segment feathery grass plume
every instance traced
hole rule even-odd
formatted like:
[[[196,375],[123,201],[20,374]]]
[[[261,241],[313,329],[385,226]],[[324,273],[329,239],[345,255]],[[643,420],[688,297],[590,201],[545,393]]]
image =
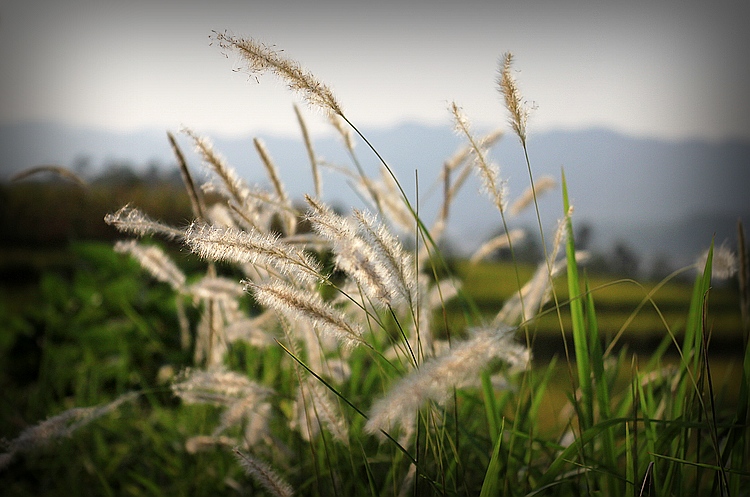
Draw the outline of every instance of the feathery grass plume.
[[[280,213],[284,223],[286,235],[294,235],[296,228],[296,213],[286,192],[283,184],[278,174],[278,170],[269,153],[263,141],[258,138],[254,138],[253,141],[256,149],[271,181],[279,203],[283,208]]]
[[[417,358],[435,356],[435,338],[432,325],[434,315],[436,310],[441,309],[451,300],[457,296],[461,283],[451,278],[441,280],[430,287],[427,275],[420,275],[419,280],[419,289],[418,294],[420,299],[418,337],[416,332],[408,337],[411,349],[418,351]]]
[[[259,399],[257,395],[250,395],[243,398],[239,398],[227,405],[223,411],[218,425],[214,430],[212,435],[218,437],[223,433],[236,427],[244,427],[243,442],[248,447],[252,447],[269,436],[269,419],[271,406],[269,403]]]
[[[202,157],[204,165],[206,166],[218,176],[223,187],[220,191],[227,197],[235,201],[237,205],[242,206],[249,194],[249,189],[245,182],[237,175],[235,170],[228,165],[223,157],[214,151],[212,143],[206,138],[199,136],[189,128],[183,128],[182,132],[192,139],[197,153]]]
[[[193,436],[186,440],[185,445],[185,449],[188,454],[195,454],[199,452],[214,448],[217,446],[232,447],[237,446],[237,440],[234,438],[226,436],[214,436],[201,435],[197,436]]]
[[[728,279],[738,272],[738,259],[736,254],[724,243],[714,249],[712,263],[712,277],[721,280]],[[700,273],[704,270],[709,251],[706,249],[696,261],[695,266]]]
[[[332,249],[336,255],[335,262],[336,266],[354,279],[359,284],[363,291],[375,304],[390,305],[396,304],[406,292],[408,297],[408,287],[399,288],[393,284],[398,284],[401,278],[400,269],[383,258],[386,253],[380,253],[362,238],[356,226],[347,219],[334,213],[332,209],[324,204],[306,196],[310,209],[306,217],[312,225],[314,230],[332,243]],[[396,255],[395,248],[391,247],[389,257],[400,257]],[[389,243],[382,239],[381,242]],[[394,260],[394,264],[399,263]]]
[[[306,442],[314,439],[320,432],[321,427],[325,427],[334,438],[346,445],[349,445],[347,426],[340,408],[336,403],[330,390],[316,378],[308,375],[300,384],[295,402],[296,417],[292,419],[292,428],[298,430]]]
[[[293,322],[297,320],[307,320],[322,332],[336,337],[346,347],[361,345],[370,346],[362,337],[362,332],[359,326],[348,321],[345,314],[326,303],[318,293],[299,289],[278,279],[267,284],[259,285],[247,282],[246,287],[261,304],[279,312]]]
[[[557,257],[565,239],[567,223],[573,211],[572,206],[564,218],[558,222],[552,248],[548,255],[548,259],[540,263],[531,279],[515,294],[507,300],[492,322],[497,325],[501,324],[514,325],[530,320],[537,314],[550,297],[552,288],[552,279],[560,273],[565,267],[565,260],[557,261]]]
[[[469,263],[475,264],[487,257],[495,251],[502,248],[507,248],[510,244],[519,242],[524,239],[526,235],[524,231],[520,229],[514,229],[507,233],[504,233],[493,238],[486,242],[476,250],[474,254],[470,258]]]
[[[196,330],[196,336],[194,352],[194,364],[205,363],[206,369],[213,370],[222,367],[223,359],[223,354],[227,351],[227,346],[225,336],[225,321],[222,315],[222,301],[215,299],[204,300],[204,309]]]
[[[365,428],[368,433],[376,434],[381,431],[388,432],[400,426],[402,430],[402,439],[408,439],[413,435],[416,412],[429,400],[443,407],[452,397],[453,388],[461,388],[478,384],[481,372],[495,360],[500,360],[513,367],[524,364],[528,361],[529,351],[522,345],[516,342],[513,337],[514,328],[502,325],[473,330],[469,338],[460,342],[455,342],[446,354],[427,360],[417,369],[402,378],[380,399],[372,405]]]
[[[180,336],[180,343],[182,351],[187,351],[189,348],[192,340],[190,322],[185,309],[185,304],[181,298],[176,298],[175,301],[176,312],[179,326]]]
[[[516,324],[528,321],[535,317],[542,307],[549,299],[551,292],[551,279],[558,275],[565,267],[565,261],[557,261],[549,268],[545,262],[538,265],[533,277],[522,287],[520,291],[507,300],[495,318],[494,323]]]
[[[248,196],[243,204],[239,204],[233,200],[230,199],[227,204],[237,224],[248,230],[257,229],[264,232],[271,232],[274,217],[277,213],[281,216],[286,216],[292,214],[296,216],[298,212],[289,204],[284,204],[272,192],[256,187],[249,190]]]
[[[512,74],[512,67],[513,57],[512,53],[506,52],[503,57],[497,82],[500,93],[503,95],[506,107],[510,115],[509,121],[512,128],[521,141],[522,145],[525,147],[527,135],[526,128],[528,117],[528,110],[524,104],[523,99],[518,88],[516,81]]]
[[[316,156],[306,123],[298,106],[295,103],[294,109],[301,131],[303,139],[310,163],[313,180],[314,191],[317,198],[322,198],[322,179],[320,173],[320,169],[318,166],[318,160]]]
[[[550,176],[544,176],[534,181],[534,187],[527,188],[518,199],[511,204],[509,208],[509,214],[512,216],[516,216],[534,201],[535,195],[537,197],[545,192],[550,190],[556,186],[556,181]]]
[[[312,284],[321,279],[322,268],[312,257],[299,248],[286,244],[279,240],[277,236],[261,233],[256,230],[244,231],[233,228],[219,228],[202,224],[193,224],[185,231],[185,241],[191,250],[203,258],[211,260],[221,260],[244,264],[248,263],[269,267],[297,281]]]
[[[323,349],[324,345],[320,339],[320,336],[309,321],[298,321],[294,323],[294,329],[293,333],[295,338],[292,338],[288,323],[284,322],[286,333],[290,343],[297,338],[301,342],[306,353],[306,365],[318,374],[323,370],[325,363],[325,352]]]
[[[233,404],[238,400],[245,399],[251,397],[259,403],[263,401],[272,393],[270,389],[252,381],[245,375],[233,371],[221,370],[208,371],[187,368],[172,386],[172,392],[187,404],[209,404],[219,406],[228,406]]]
[[[129,204],[124,206],[114,213],[107,214],[104,219],[107,224],[112,225],[121,232],[130,233],[140,237],[149,234],[158,234],[163,236],[169,240],[183,238],[183,231],[153,220],[136,208],[130,207]]]
[[[204,219],[207,224],[218,226],[236,228],[238,224],[231,209],[226,204],[216,203],[206,208],[205,217],[199,219]]]
[[[244,317],[235,319],[228,323],[224,331],[227,342],[232,343],[240,340],[248,343],[254,347],[259,348],[266,348],[274,343],[274,336],[268,328],[275,324],[274,317],[274,313],[270,311],[266,311],[252,318]]]
[[[371,199],[377,211],[396,228],[405,233],[414,233],[416,223],[414,215],[405,202],[397,183],[385,167],[381,167],[380,174],[380,180],[374,180],[368,177],[362,172],[355,174],[350,171],[342,169],[336,169],[341,173],[350,177],[358,191],[365,197]]]
[[[154,245],[145,245],[137,243],[134,239],[126,241],[117,241],[114,247],[114,251],[120,253],[129,254],[137,260],[141,266],[153,276],[157,280],[168,284],[176,291],[182,293],[185,289],[186,276],[166,254],[162,249]]]
[[[470,145],[465,145],[458,150],[448,159],[444,163],[440,179],[443,183],[444,187],[444,196],[443,205],[441,211],[441,216],[444,222],[448,217],[448,210],[458,192],[463,185],[473,169],[472,165],[468,160],[473,154],[474,148]],[[480,138],[479,143],[482,143],[485,149],[489,149],[493,146],[501,139],[504,134],[503,130],[495,130]],[[450,177],[455,170],[459,170],[458,176],[451,182]]]
[[[10,178],[11,183],[12,182],[20,181],[29,177],[44,173],[50,173],[72,182],[81,187],[86,187],[87,183],[83,178],[66,168],[58,165],[41,165],[26,169],[17,173]]]
[[[134,391],[121,396],[109,403],[101,405],[83,408],[79,407],[66,410],[61,413],[22,431],[17,438],[4,443],[7,452],[0,454],[0,470],[7,466],[17,454],[30,452],[44,447],[58,439],[71,436],[76,430],[113,411],[123,404],[137,398],[140,394]]]
[[[404,201],[398,183],[385,167],[381,167],[380,172],[380,181],[372,184],[373,190],[378,196],[376,203],[382,211],[383,217],[389,220],[392,224],[403,232],[408,233],[413,233],[416,225],[415,216]]]
[[[403,247],[396,236],[389,231],[384,224],[378,222],[372,214],[354,209],[354,217],[358,221],[362,238],[368,246],[372,248],[377,256],[376,264],[386,279],[386,284],[391,290],[390,304],[400,300],[410,302],[416,289],[416,279],[414,273],[414,264],[411,256]]]
[[[202,278],[196,282],[191,284],[189,288],[189,293],[199,299],[207,299],[230,300],[236,299],[244,294],[244,287],[238,281],[227,278],[209,275]]]
[[[259,75],[267,72],[271,72],[284,81],[292,91],[299,92],[311,107],[318,108],[328,115],[333,114],[344,116],[341,107],[329,87],[316,79],[311,73],[303,69],[298,62],[285,57],[272,47],[252,39],[235,37],[226,33],[214,32],[213,37],[222,49],[232,49],[245,60],[247,71],[252,75]]]
[[[290,497],[294,494],[293,488],[265,463],[235,448],[234,453],[246,473],[271,494],[276,497]]]
[[[245,429],[242,437],[244,446],[248,448],[254,446],[262,441],[269,443],[272,439],[270,423],[272,415],[273,405],[268,402],[264,402],[253,407],[253,414],[246,419],[245,424]]]
[[[206,205],[199,189],[197,188],[189,169],[183,153],[178,144],[174,136],[171,132],[167,132],[167,136],[178,163],[182,179],[189,197],[194,216],[198,219],[205,219]]]
[[[475,138],[472,133],[469,121],[459,106],[454,102],[449,106],[454,118],[454,124],[457,132],[467,138],[473,153],[479,176],[482,182],[483,188],[500,212],[504,213],[506,209],[506,187],[505,182],[500,180],[498,166],[487,161],[487,147],[482,141]]]
[[[355,146],[354,135],[351,128],[344,121],[339,115],[331,114],[328,117],[330,124],[334,127],[341,137],[344,145],[348,152],[353,156]]]

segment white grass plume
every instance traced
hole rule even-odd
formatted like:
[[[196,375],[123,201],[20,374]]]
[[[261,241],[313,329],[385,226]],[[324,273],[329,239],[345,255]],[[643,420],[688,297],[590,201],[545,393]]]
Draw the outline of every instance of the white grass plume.
[[[528,187],[521,195],[521,196],[512,203],[509,208],[509,214],[512,216],[516,216],[532,203],[535,197],[539,196],[545,192],[550,190],[556,186],[556,181],[550,176],[543,176],[534,182],[534,188]]]
[[[228,323],[224,331],[227,342],[232,343],[238,341],[244,341],[257,348],[265,348],[275,343],[274,336],[268,328],[275,324],[274,314],[271,310],[267,310],[257,316],[251,318],[247,317],[241,317]]]
[[[71,436],[76,430],[113,411],[123,404],[132,401],[140,395],[136,392],[132,392],[121,396],[109,403],[97,406],[72,408],[24,430],[15,439],[5,442],[6,452],[0,455],[0,470],[7,466],[17,454],[29,452],[46,446],[58,439]]]
[[[270,180],[279,203],[283,207],[279,212],[284,224],[285,234],[288,236],[295,234],[297,216],[282,182],[279,176],[278,169],[271,157],[264,142],[256,137],[253,141],[256,149],[266,170],[268,176]]]
[[[233,50],[241,56],[246,64],[247,71],[252,75],[259,75],[267,72],[271,72],[284,81],[292,91],[299,93],[312,107],[321,109],[327,114],[343,115],[341,107],[329,87],[316,79],[311,73],[303,69],[297,61],[284,57],[281,53],[270,46],[249,38],[234,37],[226,32],[222,33],[214,32],[213,38],[217,41],[221,48]]]
[[[189,293],[198,299],[206,299],[231,300],[241,297],[244,293],[244,286],[235,280],[227,278],[209,275],[204,277],[189,286]]]
[[[138,261],[140,265],[156,279],[162,282],[168,283],[174,290],[181,293],[185,291],[186,276],[166,254],[162,249],[154,245],[149,246],[137,243],[134,239],[126,241],[118,241],[114,247],[114,252],[129,254]]]
[[[714,248],[711,267],[712,277],[719,280],[729,279],[737,273],[739,264],[737,254],[730,249],[725,243]],[[695,265],[696,269],[702,274],[706,264],[709,250],[707,249],[696,260]]]
[[[251,292],[258,302],[267,307],[275,310],[285,316],[292,322],[299,319],[308,321],[322,332],[334,336],[346,347],[352,347],[358,345],[368,345],[362,337],[362,332],[359,326],[348,321],[345,314],[326,303],[318,293],[299,289],[280,280],[276,280],[267,284],[261,285],[247,283],[247,289]]]
[[[566,229],[567,223],[572,213],[572,206],[566,216],[562,219],[558,223],[552,248],[548,255],[548,261],[541,262],[531,279],[515,294],[507,300],[492,322],[498,324],[515,325],[534,318],[551,296],[552,280],[565,268],[566,260],[557,261],[557,257],[564,242],[567,231]]]
[[[186,440],[185,445],[185,449],[188,454],[196,454],[196,453],[217,447],[227,447],[231,448],[237,446],[237,440],[234,438],[226,436],[217,436],[200,435],[194,436]]]
[[[425,361],[420,367],[399,380],[386,394],[372,405],[365,428],[368,433],[377,434],[381,431],[389,432],[398,426],[402,427],[402,438],[409,438],[414,432],[414,422],[417,411],[429,401],[443,406],[451,397],[453,387],[460,388],[478,384],[480,374],[493,360],[500,360],[511,366],[523,365],[528,360],[529,352],[525,347],[515,341],[513,337],[514,329],[503,325],[475,330],[467,340],[454,343],[451,349],[444,355]]]
[[[234,453],[246,473],[271,494],[276,497],[290,497],[294,494],[293,488],[265,463],[235,448]]]
[[[252,395],[238,399],[227,406],[222,413],[220,422],[213,432],[213,436],[217,437],[226,431],[238,427],[245,427],[243,441],[249,447],[253,446],[269,436],[269,419],[271,407],[270,403],[258,400],[257,396]]]
[[[483,189],[490,198],[501,213],[504,213],[506,209],[506,183],[500,179],[498,167],[494,164],[490,163],[487,156],[487,145],[480,140],[476,139],[472,133],[470,123],[460,107],[454,102],[449,106],[454,118],[454,124],[457,132],[467,138],[474,156],[478,174],[482,183]]]
[[[470,263],[475,264],[489,256],[495,251],[502,248],[506,248],[524,239],[526,235],[524,231],[520,229],[514,229],[507,233],[504,233],[493,238],[481,245],[470,258]]]
[[[198,364],[205,361],[206,368],[212,371],[218,369],[222,369],[223,355],[227,350],[227,346],[225,334],[226,320],[224,311],[228,302],[218,299],[209,298],[204,300],[204,309],[196,330],[196,338],[194,352],[194,363]],[[234,305],[230,305],[236,309],[236,301]]]
[[[330,114],[328,117],[330,123],[342,138],[344,146],[351,155],[354,155],[355,143],[353,131],[350,126],[348,126],[340,116],[336,114]]]
[[[196,151],[202,158],[205,166],[221,179],[222,191],[228,198],[232,199],[239,205],[243,205],[249,193],[249,189],[245,182],[237,175],[235,170],[227,165],[226,161],[222,156],[215,152],[212,144],[209,139],[200,136],[186,127],[183,132],[193,140]]]
[[[341,168],[336,168],[337,171],[350,177],[358,191],[366,198],[370,199],[378,212],[394,227],[405,233],[415,233],[416,221],[414,215],[405,202],[397,183],[385,167],[381,167],[379,180],[372,179],[362,174],[357,174]]]
[[[355,211],[356,224],[334,212],[326,205],[307,196],[306,198],[310,207],[307,217],[316,232],[331,242],[337,267],[349,275],[359,284],[363,291],[374,303],[382,305],[393,305],[410,300],[413,287],[413,281],[410,256],[402,249],[396,237],[391,234],[370,215]]]
[[[310,163],[313,181],[313,185],[316,198],[322,198],[322,180],[316,154],[314,150],[313,145],[306,123],[298,106],[295,103],[294,109],[303,138],[303,139]]]
[[[513,55],[509,51],[503,56],[497,80],[498,88],[504,99],[506,107],[509,113],[509,120],[511,127],[520,140],[523,146],[526,146],[527,135],[526,130],[529,112],[524,102],[512,72]]]
[[[276,236],[262,233],[256,230],[245,231],[234,228],[221,228],[200,224],[192,224],[185,233],[185,240],[190,249],[205,259],[229,261],[240,264],[245,264],[249,263],[269,267],[299,282],[314,283],[322,278],[320,265],[301,249],[284,243]]]
[[[376,262],[380,267],[386,280],[386,284],[391,290],[389,300],[389,305],[399,300],[410,302],[416,289],[416,280],[414,272],[414,264],[410,253],[405,250],[397,237],[390,232],[385,225],[381,223],[371,214],[363,211],[355,210],[354,217],[358,221],[362,238],[374,251],[377,256]]]
[[[309,441],[315,438],[323,426],[337,440],[348,446],[348,433],[346,423],[340,408],[336,403],[330,390],[316,378],[308,376],[300,383],[295,404],[296,416],[292,421],[292,427],[298,430],[304,439]]]
[[[182,231],[154,220],[149,217],[136,208],[134,208],[129,205],[125,205],[114,213],[107,214],[104,219],[107,224],[115,226],[119,231],[136,235],[140,237],[149,234],[158,234],[163,236],[168,239],[181,239],[183,234]]]
[[[474,148],[470,144],[464,146],[454,153],[449,159],[444,162],[440,179],[442,180],[444,193],[443,205],[441,209],[441,220],[444,224],[448,217],[449,206],[452,204],[458,192],[462,187],[473,169],[473,165],[469,160],[472,156],[474,152]],[[495,130],[480,138],[479,141],[486,150],[493,146],[503,137],[504,133],[502,130]],[[458,170],[458,175],[451,181],[452,174]]]
[[[81,187],[86,187],[87,183],[84,179],[72,171],[62,166],[50,164],[31,167],[23,170],[10,177],[10,182],[15,182],[23,180],[33,176],[45,173],[49,173],[70,181]]]
[[[172,385],[172,392],[187,404],[209,404],[219,406],[229,406],[240,400],[250,398],[259,403],[266,399],[272,391],[268,388],[251,381],[247,376],[233,371],[219,370],[208,371],[196,369],[187,369],[181,375],[178,381]]]

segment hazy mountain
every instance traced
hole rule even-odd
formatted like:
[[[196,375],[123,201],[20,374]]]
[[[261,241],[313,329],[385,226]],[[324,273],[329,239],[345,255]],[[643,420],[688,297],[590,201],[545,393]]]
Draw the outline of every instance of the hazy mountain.
[[[549,174],[558,179],[564,167],[577,225],[590,224],[595,247],[606,249],[619,239],[640,253],[666,253],[687,261],[709,242],[715,231],[718,241],[733,237],[738,216],[750,222],[750,142],[667,141],[626,136],[602,129],[575,131],[555,131],[531,135],[528,144],[534,178]],[[128,163],[140,169],[150,166],[173,167],[174,160],[164,130],[144,130],[128,134],[43,123],[0,126],[0,179],[6,180],[12,173],[35,165],[53,163],[79,169],[87,165],[89,175],[112,163]],[[430,127],[408,124],[392,128],[365,130],[365,134],[397,174],[410,199],[415,200],[418,174],[419,210],[429,224],[442,196],[442,185],[437,180],[443,161],[465,142],[448,127]],[[472,178],[453,206],[451,234],[454,246],[463,250],[474,246],[501,227],[501,218],[479,191],[479,183]],[[312,189],[308,158],[301,139],[260,136],[266,143],[292,196],[298,197]],[[217,150],[251,183],[266,183],[265,174],[253,146],[252,137],[228,138],[210,136]],[[529,175],[519,140],[507,134],[495,148],[491,158],[501,166],[501,176],[507,179],[511,200],[529,185]],[[361,205],[361,200],[338,174],[327,171],[324,175],[324,195],[335,204]],[[317,155],[330,163],[353,169],[338,136],[313,137]],[[559,189],[541,198],[540,208],[548,232],[562,213]],[[360,141],[357,145],[358,157],[369,175],[378,173],[378,161]],[[531,210],[510,223],[516,226],[536,227],[536,216]],[[188,154],[190,163],[198,170],[198,157]],[[187,152],[191,147],[184,135],[179,139]]]

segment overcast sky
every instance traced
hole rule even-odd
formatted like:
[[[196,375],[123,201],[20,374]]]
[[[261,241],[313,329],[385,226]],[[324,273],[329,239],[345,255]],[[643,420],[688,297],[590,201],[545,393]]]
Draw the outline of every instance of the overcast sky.
[[[0,122],[49,121],[120,130],[153,128],[177,130],[183,124],[203,133],[237,135],[250,133],[297,134],[290,93],[271,76],[255,79],[233,71],[240,63],[209,44],[211,30],[225,30],[276,45],[332,87],[349,118],[361,127],[389,125],[410,120],[437,125],[451,123],[446,105],[454,99],[477,126],[501,126],[506,119],[494,81],[500,56],[508,50],[516,55],[517,78],[524,95],[535,107],[530,123],[531,132],[549,129],[600,126],[635,135],[665,138],[750,138],[750,51],[747,2],[618,1],[607,7],[596,1],[516,2],[303,1],[243,2],[62,0],[57,1],[12,0],[0,2]],[[311,127],[322,130],[323,120],[311,114]]]

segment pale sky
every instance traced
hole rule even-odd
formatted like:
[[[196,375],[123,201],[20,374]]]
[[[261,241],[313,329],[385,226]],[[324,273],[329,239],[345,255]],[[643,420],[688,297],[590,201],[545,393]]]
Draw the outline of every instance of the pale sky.
[[[231,135],[267,133],[299,136],[291,105],[296,99],[271,75],[255,79],[232,70],[242,65],[232,56],[225,58],[217,47],[208,45],[211,30],[226,30],[238,36],[248,36],[277,46],[333,88],[348,117],[361,127],[384,126],[410,121],[432,124],[450,124],[447,106],[454,99],[477,127],[502,127],[506,118],[495,83],[498,60],[505,51],[514,52],[520,90],[535,108],[530,119],[530,131],[601,126],[629,134],[662,138],[750,139],[750,51],[748,2],[632,1],[605,2],[564,0],[555,2],[427,1],[337,1],[209,2],[166,0],[133,1],[85,0],[53,1],[13,0],[0,3],[0,124],[27,121],[48,121],[126,131],[148,128],[177,130],[185,124],[201,133]],[[324,121],[310,113],[313,130],[324,130]]]

